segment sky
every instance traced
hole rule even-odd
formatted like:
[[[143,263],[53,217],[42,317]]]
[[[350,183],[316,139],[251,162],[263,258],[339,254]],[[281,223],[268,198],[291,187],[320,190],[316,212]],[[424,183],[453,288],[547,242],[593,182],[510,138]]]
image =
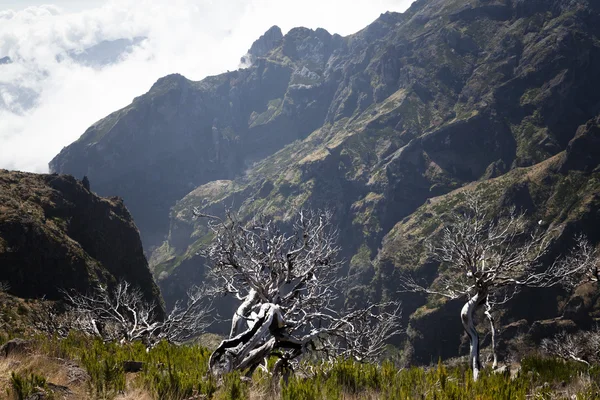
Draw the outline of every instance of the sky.
[[[0,0],[0,58],[7,56],[14,62],[0,66],[0,168],[47,173],[47,164],[61,149],[74,141],[93,123],[130,103],[135,97],[147,92],[157,79],[171,73],[180,73],[190,79],[195,80],[238,68],[240,60],[254,41],[272,25],[278,25],[284,33],[295,26],[322,27],[333,33],[347,35],[362,29],[385,11],[404,12],[413,0],[85,0],[56,0],[50,3],[39,0]],[[148,38],[112,64],[103,66],[87,66],[76,62],[68,56],[107,40],[131,39],[137,37]]]

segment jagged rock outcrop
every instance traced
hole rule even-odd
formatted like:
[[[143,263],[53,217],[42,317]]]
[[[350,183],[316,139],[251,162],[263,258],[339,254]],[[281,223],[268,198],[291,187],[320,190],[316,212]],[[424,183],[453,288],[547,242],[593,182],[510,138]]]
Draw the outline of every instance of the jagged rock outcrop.
[[[242,65],[250,66],[257,58],[264,57],[272,50],[279,45],[279,43],[283,37],[281,29],[277,26],[273,26],[268,30],[258,39],[251,46],[246,55],[241,58]]]
[[[162,306],[162,299],[150,272],[143,251],[138,231],[129,213],[120,198],[102,198],[89,191],[78,181],[71,176],[57,175],[41,175],[0,170],[0,281],[9,285],[9,293],[22,298],[46,298],[52,300],[61,298],[60,289],[72,289],[85,294],[98,283],[112,284],[120,280],[127,280],[141,289],[147,300]]]

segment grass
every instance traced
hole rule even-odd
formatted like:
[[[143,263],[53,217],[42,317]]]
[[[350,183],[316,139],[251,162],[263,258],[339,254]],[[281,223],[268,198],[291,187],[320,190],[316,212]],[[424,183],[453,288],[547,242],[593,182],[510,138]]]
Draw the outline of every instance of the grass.
[[[0,390],[14,399],[20,399],[40,389],[52,396],[52,384],[67,385],[75,399],[151,399],[180,400],[194,398],[225,400],[248,399],[331,400],[338,399],[492,399],[565,398],[592,399],[600,397],[600,367],[588,368],[578,364],[544,357],[529,357],[522,360],[520,368],[498,374],[486,368],[478,381],[474,383],[469,369],[463,363],[447,366],[440,362],[437,366],[400,369],[388,361],[380,365],[359,363],[341,359],[332,363],[304,364],[287,383],[275,381],[266,373],[258,369],[249,381],[241,379],[242,373],[232,373],[218,381],[208,373],[209,349],[195,345],[179,347],[163,343],[147,352],[141,343],[122,345],[74,334],[65,339],[41,337],[36,338],[36,352],[32,355],[13,357],[0,361],[0,376],[10,376],[0,380]],[[77,384],[69,380],[70,370],[74,365],[86,371],[87,377]],[[126,373],[123,368],[123,361],[142,361],[142,370],[137,373]]]
[[[11,388],[7,393],[18,400],[24,400],[34,393],[42,392],[46,392],[47,387],[46,382],[46,378],[43,377],[34,373],[30,373],[29,375],[22,375],[13,371],[11,374],[10,384],[11,382]]]
[[[283,386],[281,394],[283,399],[332,399],[351,398],[366,399],[370,398],[385,399],[498,399],[563,398],[559,388],[580,378],[581,370],[568,363],[552,359],[533,358],[525,360],[520,371],[512,378],[509,373],[495,373],[487,369],[477,382],[472,382],[471,372],[464,366],[450,368],[439,362],[437,367],[425,369],[416,367],[398,370],[389,362],[379,366],[340,360],[329,369],[322,369],[311,379],[295,377],[288,384]],[[583,391],[576,394],[577,398],[598,398],[598,383],[597,375],[592,384]]]

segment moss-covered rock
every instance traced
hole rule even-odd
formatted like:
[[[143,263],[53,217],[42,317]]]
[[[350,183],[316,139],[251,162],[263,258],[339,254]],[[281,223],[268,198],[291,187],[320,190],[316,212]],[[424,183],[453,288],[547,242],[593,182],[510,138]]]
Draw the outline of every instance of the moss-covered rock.
[[[80,181],[65,175],[41,175],[0,170],[0,281],[9,284],[9,293],[24,298],[38,298],[57,299],[62,298],[60,290],[75,290],[83,294],[99,283],[112,284],[121,280],[126,280],[141,289],[147,301],[153,302],[162,307],[162,298],[149,270],[143,251],[139,233],[128,211],[120,198],[102,198],[87,190]]]

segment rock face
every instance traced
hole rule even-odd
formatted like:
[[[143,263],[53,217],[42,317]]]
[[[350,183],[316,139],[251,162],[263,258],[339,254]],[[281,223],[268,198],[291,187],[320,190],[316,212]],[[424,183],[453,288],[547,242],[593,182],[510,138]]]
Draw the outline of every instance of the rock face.
[[[266,56],[269,52],[279,45],[279,43],[283,37],[281,30],[278,26],[272,26],[267,32],[254,42],[244,57],[242,57],[241,62],[244,65],[250,65],[258,58]]]
[[[332,36],[321,30],[296,29],[286,36],[282,45],[287,49],[268,58],[260,58],[249,68],[193,82],[177,74],[161,78],[146,94],[135,99],[131,105],[114,113],[90,127],[79,140],[62,150],[50,163],[50,172],[67,173],[78,177],[88,175],[95,191],[104,196],[118,195],[124,198],[135,219],[147,248],[162,243],[168,231],[170,207],[197,186],[218,179],[232,179],[256,162],[280,149],[286,144],[305,137],[324,123],[327,110],[336,89],[334,82],[326,81],[322,76],[331,53],[345,44],[340,37]],[[311,59],[304,59],[310,53]]]
[[[162,300],[148,268],[137,229],[129,213],[119,198],[101,198],[90,192],[78,181],[72,177],[59,175],[41,175],[0,170],[0,282],[8,283],[10,293],[19,297],[57,299],[61,297],[59,289],[72,289],[85,293],[98,282],[111,284],[119,280],[126,280],[140,287],[147,300],[162,305]]]
[[[20,354],[26,353],[31,350],[31,345],[32,345],[31,341],[24,340],[19,338],[15,338],[8,341],[1,346],[0,347],[0,356],[7,357],[11,355]]]
[[[359,33],[343,38],[320,29],[295,28],[276,41],[263,39],[251,67],[193,83],[178,75],[163,78],[128,107],[93,125],[79,140],[63,150],[51,163],[52,170],[89,176],[93,188],[104,194],[120,194],[131,208],[146,244],[157,245],[150,260],[168,304],[183,294],[190,283],[202,280],[204,260],[196,254],[212,236],[205,221],[193,219],[194,206],[215,215],[232,206],[245,219],[259,212],[284,221],[301,208],[333,208],[340,233],[340,243],[354,281],[345,301],[353,303],[397,296],[398,271],[409,267],[430,282],[436,278],[438,265],[428,261],[421,244],[435,232],[444,213],[460,205],[452,200],[460,190],[490,187],[490,200],[503,207],[514,204],[561,231],[565,239],[557,242],[555,252],[568,245],[568,236],[581,231],[600,242],[595,230],[598,220],[597,137],[600,97],[600,3],[589,0],[417,0],[406,13],[385,13]],[[417,296],[403,296],[403,305],[415,361],[424,362],[458,354],[462,330],[458,317],[443,342],[424,334],[441,320],[453,321],[458,304],[435,304]],[[532,307],[510,309],[500,322],[556,318],[561,312],[556,303],[535,294],[529,294]],[[560,293],[549,292],[544,295],[554,300]]]

